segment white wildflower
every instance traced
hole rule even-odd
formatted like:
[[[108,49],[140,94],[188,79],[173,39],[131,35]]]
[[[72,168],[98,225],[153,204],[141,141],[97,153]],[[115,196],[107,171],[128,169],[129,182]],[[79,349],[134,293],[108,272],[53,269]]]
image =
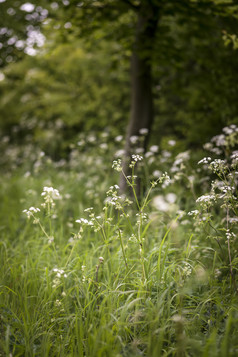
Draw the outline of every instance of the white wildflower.
[[[81,140],[77,142],[78,147],[79,146],[83,146],[85,143],[85,141],[83,140]]]
[[[145,157],[148,158],[154,155],[153,154],[151,151],[149,151],[145,153]]]
[[[48,239],[48,244],[52,244],[54,240],[54,237],[52,236],[51,235]]]
[[[123,140],[123,136],[121,135],[119,135],[115,137],[115,141],[117,142],[121,142]]]
[[[149,150],[150,151],[153,153],[157,153],[159,150],[159,146],[157,145],[152,145]]]
[[[174,140],[169,140],[168,143],[168,145],[172,146],[172,147],[176,145],[176,141]]]
[[[198,214],[199,216],[199,211],[197,210],[193,210],[189,212],[188,213],[189,216],[194,216],[195,218]]]
[[[120,158],[124,156],[125,152],[125,150],[121,149],[119,150],[117,150],[114,155],[116,158]]]
[[[112,164],[112,168],[117,171],[120,172],[122,169],[121,163],[121,159],[116,159],[118,160],[114,160]]]
[[[233,238],[235,238],[235,234],[228,229],[227,228],[226,235],[227,240],[229,240]]]
[[[169,194],[165,194],[167,195],[165,196],[167,201],[170,203],[175,203],[177,198],[176,194],[172,193],[167,193]]]
[[[136,154],[143,154],[144,152],[144,148],[140,147],[141,148],[136,148],[135,151]]]
[[[154,197],[152,201],[152,204],[157,210],[165,212],[169,211],[170,207],[170,205],[162,195],[158,195]]]
[[[214,144],[218,147],[227,145],[226,144],[226,138],[224,134],[222,134],[220,135],[214,136],[211,140],[212,143],[216,143]]]
[[[138,155],[133,154],[132,156],[132,160],[136,162],[144,160],[143,159],[143,157],[137,154]]]
[[[60,300],[57,299],[55,302],[56,307],[57,306],[61,306],[61,304],[62,304]]]
[[[229,223],[234,224],[238,223],[238,217],[233,217],[229,218]]]
[[[96,141],[96,137],[93,135],[92,135],[87,138],[88,142],[93,143]]]
[[[30,217],[34,217],[34,213],[40,212],[40,209],[39,208],[31,207],[27,210],[28,209],[23,210],[23,213],[26,213],[28,219],[30,219]]]
[[[101,255],[101,257],[99,257],[99,263],[102,264],[104,263],[104,259]]]
[[[215,200],[216,202],[216,196],[213,194],[208,195],[210,194],[206,195],[203,195],[199,197],[198,198],[196,201],[198,203],[205,209],[206,209],[214,203]]]
[[[210,160],[211,162],[211,157],[204,157],[203,159],[198,162],[198,164],[209,164]]]
[[[107,143],[103,143],[98,146],[103,150],[106,150],[108,148],[108,144]]]
[[[147,128],[141,128],[139,131],[140,134],[143,135],[147,135],[149,131]]]
[[[138,141],[139,137],[136,135],[134,135],[130,137],[130,141],[132,144],[136,144]]]
[[[172,154],[170,154],[172,153],[166,150],[163,150],[162,153],[163,158],[166,159],[170,157],[171,157]]]
[[[54,199],[56,199],[60,197],[59,191],[58,190],[53,188],[54,187],[44,187],[41,196],[49,196]]]

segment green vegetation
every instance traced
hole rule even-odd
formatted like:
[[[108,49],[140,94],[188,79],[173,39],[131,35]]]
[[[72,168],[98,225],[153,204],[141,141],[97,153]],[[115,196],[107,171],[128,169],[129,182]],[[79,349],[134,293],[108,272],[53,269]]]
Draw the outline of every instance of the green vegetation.
[[[181,357],[229,357],[238,355],[238,306],[237,291],[238,247],[237,243],[238,223],[238,60],[238,6],[236,0],[31,0],[0,0],[0,307],[0,357],[140,357],[174,356]]]
[[[147,189],[143,197],[125,196],[118,193],[117,180],[122,165],[118,156],[122,138],[116,136],[114,143],[109,133],[97,138],[92,134],[79,141],[77,147],[72,148],[69,161],[53,161],[41,152],[25,146],[25,159],[16,149],[7,151],[8,170],[1,177],[1,296],[1,356],[8,356],[225,356],[236,356],[238,347],[237,338],[238,306],[236,281],[237,261],[237,153],[234,149],[238,142],[238,129],[234,125],[224,129],[223,134],[215,137],[206,146],[210,153],[197,164],[189,151],[181,153],[176,152],[177,143],[170,140],[167,144],[171,151],[158,151],[158,147],[153,146],[145,153],[144,158],[137,154],[133,156],[130,166],[131,176],[126,180],[135,193],[135,175],[143,175]],[[21,159],[19,168],[12,165]]]

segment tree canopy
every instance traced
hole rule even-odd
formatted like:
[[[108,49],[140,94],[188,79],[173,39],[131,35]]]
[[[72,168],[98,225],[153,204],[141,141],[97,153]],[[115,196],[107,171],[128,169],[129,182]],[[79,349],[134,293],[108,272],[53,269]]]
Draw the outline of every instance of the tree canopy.
[[[2,111],[0,126],[3,131],[9,132],[14,125],[24,122],[36,120],[35,133],[41,132],[43,127],[61,120],[67,133],[66,128],[71,128],[72,134],[78,131],[92,128],[101,130],[106,126],[116,127],[120,134],[124,132],[131,111],[130,125],[127,136],[135,135],[142,126],[152,128],[152,140],[159,142],[167,137],[175,137],[189,145],[195,146],[220,130],[224,125],[238,121],[237,106],[237,33],[238,7],[235,1],[225,0],[188,0],[178,1],[139,0],[67,1],[21,1],[7,0],[0,2],[1,26],[0,30],[1,74],[0,90],[1,94],[0,106]],[[144,78],[138,83],[140,77]]]

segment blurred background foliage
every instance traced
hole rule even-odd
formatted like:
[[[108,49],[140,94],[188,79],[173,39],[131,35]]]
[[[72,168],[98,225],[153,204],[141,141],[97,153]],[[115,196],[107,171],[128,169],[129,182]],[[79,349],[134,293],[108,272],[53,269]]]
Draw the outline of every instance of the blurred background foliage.
[[[88,17],[82,22],[82,15],[73,16],[75,1],[51,2],[39,2],[38,6],[23,10],[25,1],[1,1],[1,35],[0,110],[0,135],[9,137],[10,142],[22,143],[28,137],[50,155],[65,155],[71,144],[79,134],[86,133],[92,130],[101,132],[108,128],[112,131],[114,137],[120,134],[124,135],[128,120],[130,108],[130,64],[131,48],[136,20],[134,12],[128,9],[123,1],[113,10],[109,11],[110,21],[105,18],[94,16],[91,9],[83,15]],[[212,3],[228,3],[224,1],[189,1],[201,5],[201,11],[197,11],[179,7],[183,2],[170,1],[160,20],[152,54],[153,86],[155,105],[155,121],[150,142],[164,146],[168,139],[176,139],[182,149],[199,147],[213,136],[220,132],[223,126],[233,123],[238,124],[238,52],[234,44],[237,32],[237,12],[213,14]],[[44,36],[44,40],[36,52],[37,40],[29,44],[33,47],[24,52],[21,36],[28,38],[25,29],[32,31],[33,27]],[[110,1],[91,2],[98,9]],[[92,26],[86,26],[91,22]]]

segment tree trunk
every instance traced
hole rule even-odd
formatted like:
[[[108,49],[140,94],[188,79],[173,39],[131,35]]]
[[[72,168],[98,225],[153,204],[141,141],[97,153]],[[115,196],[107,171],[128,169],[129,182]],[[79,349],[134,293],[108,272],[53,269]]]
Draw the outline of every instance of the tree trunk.
[[[130,175],[128,164],[132,154],[136,154],[136,148],[142,148],[146,151],[149,135],[153,121],[153,105],[152,82],[151,64],[154,39],[158,21],[158,8],[146,6],[141,8],[138,14],[138,20],[135,41],[131,61],[131,103],[130,118],[126,134],[126,141],[124,151],[123,170],[126,175]],[[142,128],[148,129],[148,133],[143,140],[139,140],[134,146],[130,140],[132,136],[136,136],[141,137],[140,132]],[[125,192],[127,188],[127,184],[123,174],[121,174],[120,181],[120,188],[121,192]],[[137,188],[137,194],[140,194],[140,185],[138,181]]]

